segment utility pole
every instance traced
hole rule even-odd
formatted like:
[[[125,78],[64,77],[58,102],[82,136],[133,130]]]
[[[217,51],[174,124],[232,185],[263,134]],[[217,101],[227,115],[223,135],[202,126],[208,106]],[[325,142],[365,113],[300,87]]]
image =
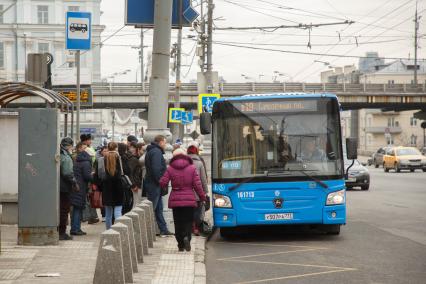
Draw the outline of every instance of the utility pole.
[[[156,135],[163,135],[170,140],[171,133],[167,127],[168,107],[169,77],[170,49],[172,16],[172,8],[173,0],[155,0],[154,13],[154,32],[153,41],[152,64],[152,74],[150,80],[148,122],[148,128],[145,137],[147,142],[153,141]]]
[[[144,32],[142,27],[141,29],[141,34],[140,53],[141,72],[141,86],[142,92],[145,92],[144,79]]]
[[[413,82],[415,87],[417,87],[418,80],[417,79],[417,60],[418,42],[418,35],[419,23],[418,21],[420,18],[417,13],[417,0],[416,2],[416,6],[415,17],[415,21],[414,19],[415,26],[414,31],[415,29],[414,38],[414,78]]]
[[[176,70],[175,77],[176,75],[175,88],[175,100],[174,107],[179,108],[180,108],[180,98],[181,76],[181,62],[182,40],[182,19],[183,7],[182,0],[179,0],[178,6],[179,16],[179,24],[177,40],[176,53]],[[181,129],[182,124],[175,124],[174,129],[174,133],[176,136],[176,138],[180,138],[182,133]]]
[[[212,38],[213,34],[213,11],[214,7],[213,0],[208,0],[208,16],[207,37],[207,69],[206,67],[207,73],[206,71],[207,90],[209,93],[213,92],[213,87],[212,68],[212,56],[213,50],[212,52],[213,40]]]

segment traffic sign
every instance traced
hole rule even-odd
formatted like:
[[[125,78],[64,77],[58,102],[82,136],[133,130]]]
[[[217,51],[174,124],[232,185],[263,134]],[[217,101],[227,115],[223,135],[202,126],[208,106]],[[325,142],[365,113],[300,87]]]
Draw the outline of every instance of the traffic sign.
[[[198,101],[198,110],[200,114],[206,110],[211,113],[213,109],[213,103],[220,98],[220,94],[199,94]]]
[[[75,50],[90,50],[91,46],[91,13],[87,12],[66,12],[66,33],[66,49]]]
[[[183,108],[170,108],[169,111],[169,122],[172,123],[181,123],[182,121],[182,112],[185,112],[185,109]]]
[[[145,28],[152,28],[154,25],[154,12],[155,0],[125,0],[125,24]],[[183,27],[191,27],[193,21],[200,15],[197,11],[193,9],[190,0],[173,0],[172,21],[172,28],[179,28],[180,19],[179,6],[179,1],[182,1],[182,19],[181,17]]]
[[[193,121],[193,115],[191,111],[186,112],[185,110],[183,113],[182,111],[182,120],[181,118],[182,124],[191,124]]]

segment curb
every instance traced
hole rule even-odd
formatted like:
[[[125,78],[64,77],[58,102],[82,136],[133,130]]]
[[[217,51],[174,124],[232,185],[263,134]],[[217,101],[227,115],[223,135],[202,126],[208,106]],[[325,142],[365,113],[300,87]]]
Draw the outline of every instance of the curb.
[[[205,260],[206,240],[208,240],[204,237],[197,237],[193,239],[196,240],[195,246],[194,257],[194,284],[205,284],[206,282],[206,269]]]

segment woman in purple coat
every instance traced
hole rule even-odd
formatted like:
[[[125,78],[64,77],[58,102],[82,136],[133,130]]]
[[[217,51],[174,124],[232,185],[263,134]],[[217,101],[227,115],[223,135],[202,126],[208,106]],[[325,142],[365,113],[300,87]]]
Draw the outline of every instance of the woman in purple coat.
[[[168,168],[160,181],[160,185],[162,188],[166,188],[171,180],[172,190],[170,194],[168,206],[172,208],[175,227],[175,237],[178,243],[178,247],[179,251],[190,251],[191,249],[190,243],[194,210],[197,205],[197,199],[195,193],[196,192],[202,201],[206,201],[205,193],[204,193],[200,178],[191,158],[187,156],[184,150],[180,149],[176,149],[173,153],[173,157]]]

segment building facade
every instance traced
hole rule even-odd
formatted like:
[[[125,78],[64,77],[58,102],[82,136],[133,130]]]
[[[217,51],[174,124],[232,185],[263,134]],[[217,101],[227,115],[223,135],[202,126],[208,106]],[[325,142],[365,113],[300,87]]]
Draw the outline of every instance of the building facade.
[[[417,110],[411,111],[403,111],[399,112],[389,111],[384,112],[379,109],[363,109],[347,112],[343,112],[341,116],[343,133],[344,137],[358,137],[358,141],[359,149],[361,154],[370,154],[379,148],[388,145],[414,146],[420,149],[423,145],[423,130],[420,125],[422,121],[413,117]],[[378,84],[413,84],[414,63],[413,60],[399,60],[387,63],[379,57],[377,53],[367,53],[366,57],[359,61],[361,71],[350,68],[350,66],[338,67],[321,73],[321,82],[326,83],[339,83],[348,82],[348,77],[352,74],[358,74],[359,83]],[[419,60],[417,64],[418,78],[418,84],[426,84],[426,61]]]
[[[43,53],[48,52],[52,54],[54,58],[54,62],[52,66],[52,73],[60,72],[61,68],[68,68],[74,66],[74,56],[72,52],[65,49],[65,23],[66,19],[65,14],[68,11],[80,11],[91,12],[92,16],[92,49],[82,54],[81,59],[81,67],[90,70],[91,81],[100,81],[101,76],[100,53],[100,48],[101,34],[104,29],[100,24],[100,6],[101,0],[74,0],[70,1],[62,0],[0,0],[0,81],[25,81],[25,73],[27,62],[27,54],[32,53]]]

